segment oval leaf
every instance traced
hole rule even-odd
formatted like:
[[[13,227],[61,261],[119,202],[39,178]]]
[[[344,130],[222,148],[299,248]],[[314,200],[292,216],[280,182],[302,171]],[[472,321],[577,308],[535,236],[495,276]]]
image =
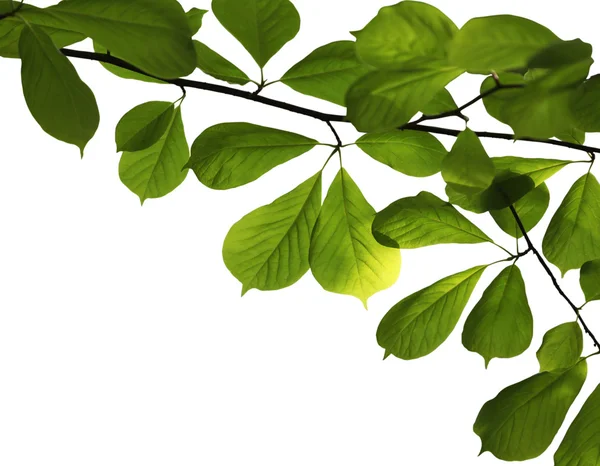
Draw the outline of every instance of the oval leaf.
[[[243,294],[253,288],[264,290],[277,290],[291,285],[300,279],[309,269],[309,248],[312,231],[321,207],[321,173],[318,173],[291,191],[277,199],[271,204],[261,207],[246,215],[231,228],[225,239],[223,247],[223,257],[225,264],[230,271],[243,285]]]
[[[580,286],[584,293],[587,302],[596,300],[600,300],[600,259],[597,259],[584,263],[580,272]]]
[[[480,277],[487,266],[478,266],[445,278],[405,298],[391,308],[381,321],[377,330],[377,343],[388,352],[399,358],[408,360],[419,358],[431,353],[445,341],[455,327]]]
[[[298,156],[313,148],[319,142],[298,134],[248,123],[223,123],[208,128],[194,141],[192,148],[192,155],[187,167],[192,169],[203,184],[213,189],[229,189],[243,185],[255,180],[273,168]]]
[[[117,125],[115,138],[118,152],[125,151],[133,152],[143,150],[155,144],[163,135],[172,122],[175,109],[174,103],[168,102],[154,101],[145,103],[135,107],[124,115]]]
[[[569,322],[560,325],[548,331],[544,336],[541,346],[536,355],[540,365],[540,372],[564,369],[571,367],[579,361],[583,350],[583,337],[581,329],[577,322]]]
[[[466,320],[462,336],[463,345],[470,351],[480,354],[484,358],[486,369],[492,358],[511,358],[521,354],[530,346],[533,335],[533,318],[528,302],[524,282],[519,268],[514,264],[505,268],[491,283],[484,292],[482,297],[475,306]]]
[[[234,84],[243,85],[251,81],[246,74],[235,65],[204,44],[198,41],[194,41],[195,51],[196,49],[197,66],[200,70],[212,77]]]
[[[543,217],[548,208],[550,199],[550,193],[545,183],[543,183],[518,200],[513,206],[527,232],[531,231],[539,222]],[[498,226],[506,233],[516,238],[521,238],[523,235],[509,207],[498,210],[490,210],[490,214]]]
[[[371,233],[371,225],[375,211],[368,203],[357,186],[346,171],[342,167],[330,187],[313,233],[310,249],[310,264],[313,275],[325,290],[354,296],[361,300],[366,308],[368,298],[377,292],[390,287],[397,279],[400,269],[400,251],[384,247],[375,240]]]

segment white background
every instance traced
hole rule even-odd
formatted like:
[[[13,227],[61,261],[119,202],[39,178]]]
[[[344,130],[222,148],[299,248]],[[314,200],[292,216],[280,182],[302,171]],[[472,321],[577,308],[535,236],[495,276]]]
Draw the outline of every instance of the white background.
[[[114,125],[127,110],[145,101],[179,98],[179,88],[120,80],[95,63],[75,62],[80,74],[96,93],[103,121],[81,162],[77,149],[47,137],[28,113],[21,91],[18,60],[0,59],[2,90],[0,176],[0,462],[3,466],[40,465],[144,465],[269,466],[440,465],[483,466],[501,464],[489,452],[478,458],[480,442],[471,427],[482,404],[504,387],[537,372],[535,353],[545,330],[574,317],[531,255],[520,261],[535,319],[535,338],[529,351],[514,360],[494,360],[486,371],[481,357],[462,348],[460,334],[467,312],[449,339],[432,355],[409,363],[391,357],[382,363],[383,350],[376,343],[375,330],[386,310],[403,297],[451,273],[504,257],[494,246],[439,246],[403,252],[403,267],[398,284],[370,299],[368,312],[357,299],[323,292],[309,273],[295,286],[279,292],[249,292],[242,300],[240,284],[228,273],[221,259],[222,240],[231,225],[247,212],[276,198],[316,172],[329,152],[320,147],[239,189],[222,192],[207,189],[191,174],[180,188],[164,199],[147,201],[144,205],[119,182],[114,141]],[[274,80],[313,49],[330,41],[351,38],[347,31],[361,29],[388,0],[294,0],[303,20],[300,34],[267,65],[266,76]],[[529,17],[549,27],[563,39],[579,38],[600,46],[596,1],[543,2],[533,1],[431,0],[460,26],[470,17],[506,13]],[[192,90],[182,108],[189,143],[208,126],[225,121],[246,121],[294,131],[332,143],[334,139],[323,122],[227,96]],[[413,180],[377,163],[353,147],[344,151],[344,164],[378,211],[392,201],[427,189],[443,197],[441,176]],[[258,79],[258,72],[249,55],[208,14],[198,37]],[[489,154],[582,159],[587,154],[543,145],[485,140]],[[574,164],[551,179],[552,204],[545,220],[533,232],[538,245],[554,209],[585,167]],[[263,94],[320,110],[342,113],[343,109],[274,84]],[[477,94],[481,76],[464,76],[449,87],[460,104]],[[514,251],[514,241],[499,230],[487,215],[466,214],[502,244]],[[480,104],[469,111],[472,129],[510,130],[485,115]],[[599,360],[592,358],[586,387],[569,414],[569,420],[600,380]],[[578,274],[574,270],[566,275],[565,286],[577,304],[584,299],[577,285]],[[546,454],[528,464],[548,466],[567,426],[567,422]],[[502,266],[496,266],[485,274],[474,294],[468,310]],[[600,333],[600,304],[590,304],[583,312]],[[358,135],[349,124],[337,124],[345,143],[353,142]],[[208,0],[182,1],[184,7],[209,8]],[[337,168],[333,162],[326,173],[329,181]],[[591,136],[587,143],[600,145],[600,138]],[[463,127],[460,120],[443,123]],[[450,148],[452,137],[441,141]],[[87,42],[73,48],[90,48]]]

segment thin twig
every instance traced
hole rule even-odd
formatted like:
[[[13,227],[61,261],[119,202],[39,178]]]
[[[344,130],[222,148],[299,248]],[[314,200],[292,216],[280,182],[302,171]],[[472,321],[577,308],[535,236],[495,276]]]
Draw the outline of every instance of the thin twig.
[[[335,128],[330,121],[326,121],[326,123],[334,135],[337,142],[337,147],[340,148],[344,145],[343,144],[339,135]]]

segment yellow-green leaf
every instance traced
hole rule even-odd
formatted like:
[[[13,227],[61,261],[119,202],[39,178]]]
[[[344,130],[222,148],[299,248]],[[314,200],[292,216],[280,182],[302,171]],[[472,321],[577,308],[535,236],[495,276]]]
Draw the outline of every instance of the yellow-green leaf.
[[[543,341],[536,355],[540,365],[540,372],[564,369],[571,367],[579,361],[583,350],[583,337],[581,329],[577,322],[568,322],[553,328],[544,335]]]

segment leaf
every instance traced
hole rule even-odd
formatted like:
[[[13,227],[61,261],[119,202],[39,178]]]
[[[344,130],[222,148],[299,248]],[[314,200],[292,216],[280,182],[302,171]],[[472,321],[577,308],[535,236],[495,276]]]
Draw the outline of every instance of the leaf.
[[[415,1],[402,1],[394,5],[381,8],[376,17],[370,21],[364,29],[353,33],[357,39],[357,53],[363,61],[376,67],[392,69],[407,68],[435,67],[445,64],[447,56],[447,47],[458,30],[455,24],[438,9],[428,4]]]
[[[394,202],[377,214],[373,222],[372,228],[375,236],[381,242],[381,237],[385,238],[386,245],[402,249],[410,249],[439,244],[457,243],[462,244],[473,244],[492,241],[488,236],[461,214],[450,204],[427,192],[421,192],[417,196],[400,199]]]
[[[569,428],[554,457],[554,466],[598,466],[599,450],[598,439],[600,436],[600,384],[592,393],[586,401]]]
[[[458,107],[451,94],[447,89],[443,89],[438,92],[432,100],[422,107],[421,112],[425,115],[435,115],[456,110]]]
[[[432,134],[416,131],[406,130],[400,131],[394,130],[389,132],[369,133],[364,135],[355,142],[357,146],[374,159],[400,172],[410,176],[423,177],[430,176],[440,171],[443,159],[447,156],[447,152],[443,145]]]
[[[581,268],[585,262],[600,258],[600,186],[597,179],[589,172],[576,181],[569,191],[553,217],[545,234],[542,245],[544,254],[549,261],[560,269],[563,276],[568,270]]]
[[[556,68],[577,63],[589,59],[592,54],[592,46],[578,39],[573,40],[554,42],[549,45],[540,51],[529,60],[527,68]]]
[[[492,358],[511,358],[521,354],[530,346],[533,335],[533,319],[526,295],[525,285],[520,270],[516,265],[512,264],[504,269],[491,283],[484,292],[482,297],[475,306],[466,320],[462,336],[463,345],[470,351],[476,352],[484,358],[486,369]]]
[[[155,144],[163,135],[171,124],[175,107],[173,103],[169,102],[154,101],[145,103],[135,107],[124,115],[117,125],[115,138],[118,152],[125,151],[133,152],[143,150]]]
[[[548,208],[550,199],[550,194],[545,182],[528,193],[513,205],[520,219],[527,232],[531,231],[539,222],[543,217]],[[490,213],[497,225],[506,233],[516,238],[521,238],[523,235],[509,207],[498,210],[490,210]]]
[[[197,60],[197,67],[205,73],[215,78],[234,84],[244,85],[251,81],[246,74],[235,65],[204,44],[198,41],[194,41]]]
[[[586,132],[600,132],[600,75],[595,75],[590,78],[581,84],[577,90],[573,93],[570,102],[570,108],[573,114],[577,127]]]
[[[192,35],[198,33],[202,25],[204,15],[208,12],[206,10],[195,8],[191,8],[186,14],[188,22]]]
[[[505,157],[493,157],[492,160],[497,172],[510,170],[516,173],[526,175],[533,180],[536,187],[541,185],[545,181],[569,164],[574,162],[567,160],[535,158],[530,158],[507,156]]]
[[[81,33],[97,42],[109,50],[111,54],[124,60],[152,75],[168,79],[176,78],[190,74],[195,68],[196,63],[190,28],[184,11],[177,0],[129,0],[125,2],[110,0],[64,0],[59,3],[40,11],[52,19],[52,26]]]
[[[580,272],[580,286],[584,293],[587,302],[596,300],[600,300],[600,259],[596,259],[584,263]]]
[[[399,70],[393,71],[374,71],[367,74],[354,83],[348,91],[346,98],[346,104],[348,108],[348,118],[360,132],[370,132],[388,130],[404,125],[418,112],[434,99],[441,90],[449,83],[462,74],[462,70],[449,67],[437,69]]]
[[[388,352],[399,358],[408,360],[419,358],[431,353],[445,341],[455,327],[480,277],[487,266],[477,266],[462,272],[449,276],[405,298],[391,308],[381,321],[377,330],[377,343]]]
[[[99,124],[99,112],[94,95],[90,89],[80,78],[71,62],[61,54],[48,36],[38,26],[26,24],[22,32],[19,44],[19,52],[22,59],[21,76],[24,96],[28,107],[32,115],[45,132],[57,139],[78,146],[83,157],[84,148],[95,133]]]
[[[563,422],[568,410],[578,394],[586,378],[587,372],[586,360],[582,360],[576,365],[564,371],[542,372],[506,388],[483,406],[474,425],[474,431],[482,440],[482,453],[488,451],[501,460],[510,461],[521,461],[537,457],[548,448]]]
[[[269,205],[263,206],[246,215],[231,228],[225,239],[223,247],[223,256],[225,264],[231,272],[243,285],[243,294],[253,288],[264,290],[275,290],[290,286],[301,278],[309,270],[309,248],[312,231],[321,207],[321,172],[315,175]]]
[[[133,71],[114,65],[106,63],[100,62],[100,63],[106,70],[115,75],[121,78],[125,79],[129,79],[138,80],[143,82],[161,84],[170,84],[165,81],[158,79],[153,78],[137,72]],[[93,44],[94,51],[97,53],[101,53],[105,54],[109,51],[106,48],[94,41]]]
[[[556,136],[559,140],[576,144],[585,144],[586,134],[582,130],[575,128],[571,128],[570,130],[564,131]]]
[[[555,34],[545,27],[528,19],[510,15],[491,16],[475,18],[468,21],[456,35],[449,49],[449,62],[455,66],[466,69],[468,72],[486,74],[492,71],[505,71],[526,68],[529,60],[546,47],[560,40]]]
[[[251,55],[262,69],[272,57],[288,42],[296,36],[300,27],[300,17],[294,5],[288,0],[212,0],[212,10],[219,21],[245,48]]]
[[[194,142],[191,151],[191,158],[186,167],[193,170],[201,183],[213,189],[231,189],[248,183],[255,180],[273,168],[290,160],[312,149],[319,142],[301,135],[277,129],[265,127],[248,123],[223,123],[211,127],[205,130]]]
[[[357,297],[366,307],[368,298],[377,292],[390,287],[397,279],[400,269],[400,251],[380,245],[371,235],[371,225],[375,212],[363,196],[360,190],[347,172],[342,167],[330,187],[313,232],[310,250],[310,263],[312,272],[315,278],[325,290]]]
[[[447,157],[442,161],[442,175],[445,181],[457,191],[466,194],[473,194],[486,190],[492,183],[495,176],[495,170],[493,162],[486,152],[478,137],[474,132],[467,128],[457,137],[456,141]]]
[[[345,97],[348,90],[354,82],[372,69],[360,61],[356,56],[355,45],[353,41],[338,41],[319,47],[287,71],[280,81],[298,92],[332,102],[339,105],[345,106]]]
[[[119,173],[121,181],[134,193],[138,195],[142,204],[149,198],[159,198],[171,192],[183,182],[187,175],[188,171],[182,169],[188,160],[189,156],[189,148],[185,136],[180,106],[175,111],[172,119],[164,134],[154,145],[142,151],[134,152],[123,152],[119,166]]]
[[[568,322],[555,327],[547,332],[544,336],[542,344],[536,354],[538,360],[540,365],[540,372],[564,369],[571,367],[579,361],[583,350],[583,337],[581,329],[577,322]]]

